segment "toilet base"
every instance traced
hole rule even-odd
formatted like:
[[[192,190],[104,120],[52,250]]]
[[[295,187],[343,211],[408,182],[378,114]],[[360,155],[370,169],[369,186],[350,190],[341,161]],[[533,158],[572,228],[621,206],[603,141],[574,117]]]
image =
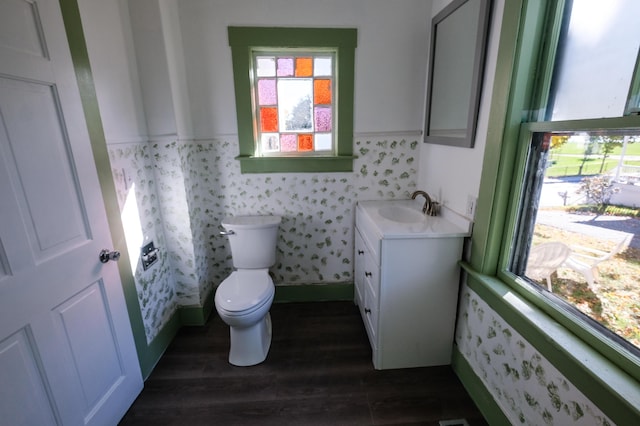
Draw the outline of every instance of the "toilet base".
[[[244,328],[230,327],[230,340],[229,363],[236,366],[249,366],[259,364],[265,360],[270,348],[272,333],[272,327],[270,314],[268,311],[263,319],[252,326]]]

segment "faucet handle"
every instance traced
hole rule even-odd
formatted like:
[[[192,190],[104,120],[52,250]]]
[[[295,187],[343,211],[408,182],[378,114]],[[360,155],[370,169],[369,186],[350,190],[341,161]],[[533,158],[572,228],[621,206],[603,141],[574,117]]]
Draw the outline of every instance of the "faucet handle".
[[[440,209],[440,203],[432,200],[429,204],[429,205],[427,209],[426,214],[430,216],[438,216]]]

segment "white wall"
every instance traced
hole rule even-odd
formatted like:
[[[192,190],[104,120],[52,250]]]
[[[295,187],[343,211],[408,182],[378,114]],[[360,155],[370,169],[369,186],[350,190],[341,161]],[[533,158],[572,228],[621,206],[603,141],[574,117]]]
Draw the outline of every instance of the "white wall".
[[[422,128],[425,79],[428,44],[428,24],[431,14],[431,2],[423,0],[402,0],[396,1],[374,0],[298,0],[294,2],[283,0],[193,0],[179,2],[179,12],[190,101],[196,139],[209,139],[223,135],[237,135],[231,54],[227,34],[228,25],[350,27],[358,28],[358,45],[356,51],[355,101],[354,129],[356,133],[386,132],[417,132]]]
[[[490,28],[485,65],[485,70],[476,137],[474,148],[461,148],[430,144],[423,144],[421,153],[418,185],[426,190],[445,205],[459,213],[465,215],[469,195],[474,198],[478,197],[485,148],[489,114],[497,57],[499,37],[504,0],[494,0]],[[436,0],[433,6],[432,17],[441,11],[451,1],[443,0]]]
[[[129,11],[126,0],[79,0],[78,2],[85,36],[106,139],[108,144],[115,143],[146,140],[147,129],[138,76],[137,64],[132,41],[131,27],[129,23]]]

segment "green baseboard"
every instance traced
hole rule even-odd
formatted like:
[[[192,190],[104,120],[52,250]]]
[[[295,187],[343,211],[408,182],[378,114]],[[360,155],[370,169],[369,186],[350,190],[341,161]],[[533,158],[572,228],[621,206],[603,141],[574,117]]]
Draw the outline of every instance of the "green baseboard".
[[[146,347],[143,351],[138,350],[138,355],[143,379],[146,380],[149,376],[164,353],[169,345],[176,335],[181,326],[180,317],[178,311],[176,311],[162,329]]]
[[[354,288],[353,283],[322,284],[300,285],[292,285],[276,286],[274,299],[274,303],[301,302],[338,301],[348,301],[354,299]]]
[[[212,289],[206,297],[205,295],[203,306],[184,306],[179,308],[180,323],[184,326],[199,326],[204,325],[213,311],[214,303],[214,290]]]
[[[511,423],[504,414],[478,376],[473,371],[471,367],[455,345],[452,356],[452,367],[465,388],[480,411],[487,422],[491,425],[511,425]]]

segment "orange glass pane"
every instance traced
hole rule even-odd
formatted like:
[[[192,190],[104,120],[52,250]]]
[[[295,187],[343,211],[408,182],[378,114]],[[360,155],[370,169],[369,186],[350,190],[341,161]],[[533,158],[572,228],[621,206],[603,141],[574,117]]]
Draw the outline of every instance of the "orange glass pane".
[[[323,104],[331,104],[331,80],[327,79],[314,79],[314,105]]]
[[[261,132],[278,132],[278,116],[276,107],[261,107],[260,110],[260,114]]]
[[[299,134],[298,137],[298,151],[312,151],[313,149],[313,135],[309,134]]]
[[[296,58],[295,73],[295,77],[305,77],[312,76],[313,64],[313,59],[306,57]]]

